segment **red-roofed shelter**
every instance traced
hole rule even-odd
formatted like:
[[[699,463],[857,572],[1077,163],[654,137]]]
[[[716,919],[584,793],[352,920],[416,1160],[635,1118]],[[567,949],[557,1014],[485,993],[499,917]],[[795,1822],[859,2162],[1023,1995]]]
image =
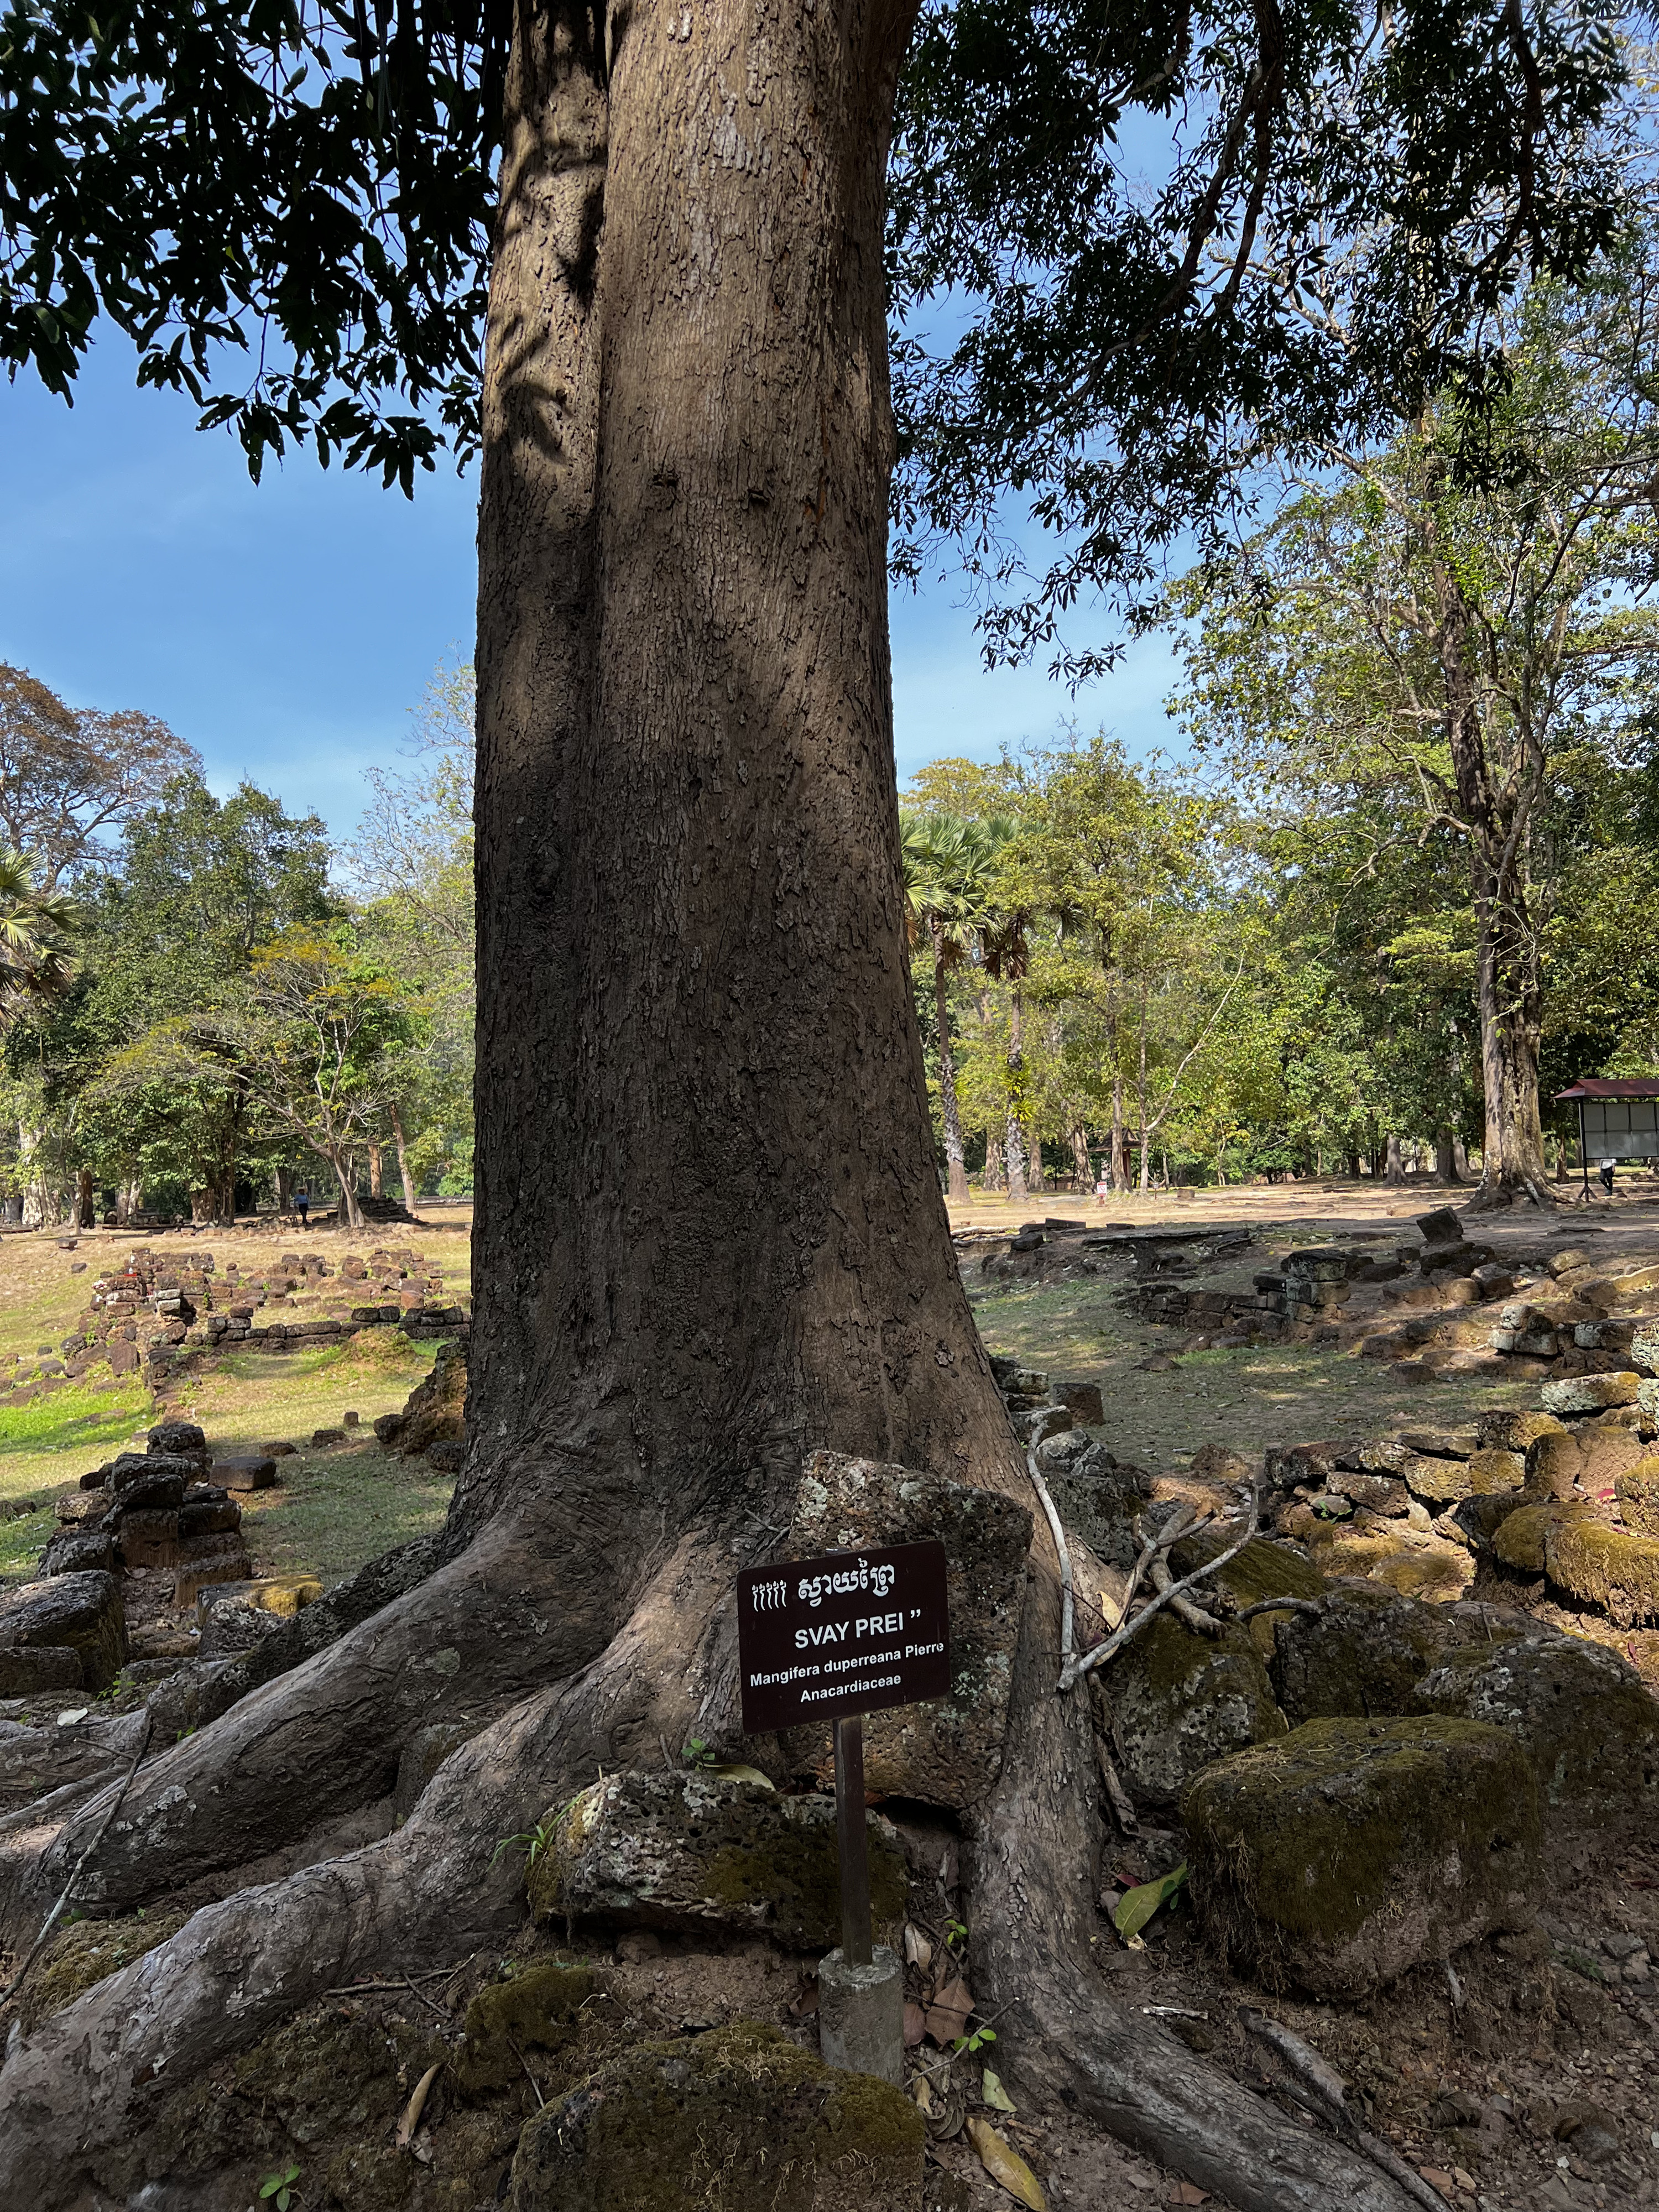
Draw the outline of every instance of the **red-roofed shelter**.
[[[1659,1158],[1659,1079],[1584,1079],[1556,1096],[1556,1102],[1577,1104],[1585,1196],[1589,1195],[1589,1163],[1592,1158],[1601,1160]]]

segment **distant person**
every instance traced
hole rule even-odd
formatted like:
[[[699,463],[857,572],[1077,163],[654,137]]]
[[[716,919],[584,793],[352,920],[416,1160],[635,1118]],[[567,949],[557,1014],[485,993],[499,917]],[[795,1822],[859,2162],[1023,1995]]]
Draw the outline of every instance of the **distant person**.
[[[1108,1203],[1109,1190],[1109,1183],[1103,1169],[1097,1177],[1095,1188],[1095,1193],[1097,1201],[1102,1207],[1105,1207]]]
[[[302,1227],[307,1224],[309,1202],[308,1193],[303,1189],[296,1191],[295,1197],[295,1206],[300,1217]]]
[[[1614,1194],[1614,1162],[1611,1159],[1605,1159],[1600,1164],[1599,1176],[1605,1193],[1610,1197]]]

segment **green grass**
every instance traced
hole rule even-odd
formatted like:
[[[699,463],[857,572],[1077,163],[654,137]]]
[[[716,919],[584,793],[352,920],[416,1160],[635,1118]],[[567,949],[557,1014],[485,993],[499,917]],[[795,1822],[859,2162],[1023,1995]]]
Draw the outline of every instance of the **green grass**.
[[[1424,1388],[1404,1387],[1384,1363],[1358,1360],[1343,1351],[1304,1344],[1185,1351],[1186,1332],[1140,1322],[1122,1310],[1121,1285],[1096,1277],[1043,1288],[994,1289],[971,1284],[969,1296],[986,1346],[1057,1377],[1097,1382],[1102,1389],[1106,1419],[1098,1432],[1118,1455],[1158,1468],[1181,1463],[1202,1444],[1220,1443],[1253,1456],[1270,1444],[1321,1437],[1381,1435],[1407,1428],[1459,1426],[1483,1410],[1536,1404],[1535,1382],[1453,1375]],[[1138,1364],[1154,1349],[1174,1352],[1178,1364],[1164,1372],[1143,1372]]]
[[[50,1507],[23,1516],[0,1521],[0,1585],[33,1580],[41,1550],[52,1534],[54,1525],[54,1514]]]
[[[106,1459],[146,1428],[152,1419],[150,1395],[146,1388],[131,1381],[102,1388],[82,1381],[16,1406],[0,1405],[0,1499],[15,1499],[46,1487],[55,1492]]]
[[[285,1458],[279,1462],[280,1487],[244,1498],[244,1533],[258,1572],[276,1574],[313,1572],[327,1583],[339,1579],[386,1549],[442,1527],[454,1480],[419,1462],[398,1460],[371,1442],[361,1447],[343,1447]]]

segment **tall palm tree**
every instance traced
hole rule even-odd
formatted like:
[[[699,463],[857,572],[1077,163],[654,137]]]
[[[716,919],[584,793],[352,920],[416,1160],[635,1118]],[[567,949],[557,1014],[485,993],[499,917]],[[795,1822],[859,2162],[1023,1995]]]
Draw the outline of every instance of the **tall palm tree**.
[[[992,973],[1000,973],[1010,955],[1004,943],[1006,919],[999,910],[994,893],[997,856],[1016,830],[1013,817],[1001,815],[979,819],[939,812],[926,817],[907,815],[902,818],[902,845],[908,929],[912,943],[925,927],[933,959],[937,1047],[950,1197],[964,1201],[969,1195],[952,1052],[948,1001],[948,975],[977,946]],[[1024,1197],[1023,1143],[1017,1130],[1018,1110],[1011,1088],[1011,1196]],[[1020,1061],[1016,1046],[1010,1057],[1017,1089]],[[1023,956],[1017,963],[1019,975],[1024,972]]]
[[[39,888],[34,862],[15,848],[0,844],[0,1026],[8,1026],[40,1001],[61,995],[73,979],[77,967],[63,940],[73,927],[74,906],[69,897]]]

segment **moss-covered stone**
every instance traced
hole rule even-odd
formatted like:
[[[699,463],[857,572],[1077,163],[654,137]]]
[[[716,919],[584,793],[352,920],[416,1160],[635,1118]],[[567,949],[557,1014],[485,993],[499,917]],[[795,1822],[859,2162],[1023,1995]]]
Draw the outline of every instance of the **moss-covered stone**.
[[[523,2063],[517,2053],[528,2050],[562,2052],[581,2039],[581,2011],[600,1985],[595,1973],[586,1967],[552,1963],[532,1966],[511,1979],[487,1985],[471,2000],[466,2014],[464,2046],[452,2063],[458,2085],[469,2096],[509,2086],[523,2079]]]
[[[866,1784],[872,1791],[958,1810],[984,1797],[1000,1773],[1013,1661],[1024,1601],[1032,1516],[1024,1505],[1000,1492],[921,1470],[835,1452],[814,1452],[801,1476],[790,1527],[778,1550],[780,1559],[803,1559],[836,1550],[863,1551],[933,1538],[945,1547],[951,1680],[943,1699],[870,1714],[864,1729]],[[826,1723],[790,1729],[777,1739],[790,1771],[828,1776],[833,1766],[831,1728]]]
[[[1317,1614],[1290,1612],[1273,1616],[1274,1650],[1270,1672],[1280,1707],[1291,1727],[1316,1718],[1341,1716],[1373,1717],[1409,1715],[1427,1710],[1414,1693],[1417,1682],[1459,1639],[1460,1632],[1440,1608],[1401,1595],[1383,1585],[1358,1584],[1328,1591]]]
[[[1217,1586],[1230,1592],[1241,1611],[1268,1597],[1285,1596],[1310,1599],[1319,1596],[1326,1587],[1326,1576],[1297,1551],[1267,1537],[1257,1537],[1214,1577]],[[1169,1554],[1176,1576],[1187,1576],[1230,1547],[1238,1532],[1224,1524],[1204,1528],[1176,1541]],[[1260,1616],[1246,1626],[1264,1659],[1273,1650],[1273,1622],[1269,1616]]]
[[[1540,1393],[1546,1410],[1559,1416],[1595,1413],[1606,1408],[1632,1405],[1637,1401],[1641,1376],[1631,1370],[1612,1373],[1557,1378],[1543,1383]]]
[[[1480,1447],[1507,1449],[1525,1455],[1533,1443],[1545,1434],[1568,1434],[1565,1423],[1553,1413],[1521,1410],[1501,1410],[1481,1414],[1476,1424]]]
[[[189,1913],[142,1912],[118,1919],[78,1921],[59,1928],[25,1982],[18,1997],[25,2030],[70,2004],[89,1987],[163,1943],[185,1924]]]
[[[608,1778],[545,1818],[550,1838],[529,1873],[532,1911],[544,1920],[596,1915],[634,1925],[684,1930],[719,1926],[766,1936],[789,1948],[812,1950],[833,1945],[841,1923],[834,1802],[825,1796],[782,1797],[764,1784],[696,1771],[629,1774]],[[902,1844],[890,1823],[877,1815],[867,1823],[872,1911],[883,1941],[893,1937],[902,1921],[908,1888]]]
[[[1589,1814],[1653,1805],[1659,1785],[1659,1703],[1646,1691],[1634,1669],[1611,1650],[1581,1638],[1550,1634],[1482,1643],[1453,1650],[1416,1686],[1420,1708],[1501,1727],[1522,1744],[1537,1775],[1544,1802],[1553,1809]]]
[[[1659,1536],[1659,1458],[1644,1457],[1616,1479],[1615,1492],[1622,1520],[1628,1529],[1645,1536]]]
[[[1212,1639],[1188,1630],[1165,1610],[1128,1644],[1113,1662],[1104,1687],[1112,1714],[1114,1740],[1125,1775],[1138,1793],[1160,1804],[1173,1804],[1200,1768],[1225,1753],[1285,1733],[1286,1723],[1276,1703],[1262,1655],[1245,1629],[1233,1626]]]
[[[1551,1583],[1576,1599],[1599,1606],[1619,1627],[1659,1620],[1659,1538],[1635,1534],[1586,1519],[1552,1522],[1545,1534],[1545,1567]]]
[[[1528,1924],[1536,1886],[1539,1817],[1535,1778],[1522,1747],[1501,1729],[1474,1721],[1436,1717],[1367,1722],[1336,1717],[1310,1722],[1284,1738],[1220,1760],[1197,1777],[1184,1801],[1195,1906],[1224,1955],[1273,1987],[1291,1980],[1316,1993],[1358,1994],[1492,1931]]]
[[[1578,1438],[1564,1430],[1540,1436],[1528,1449],[1524,1462],[1527,1487],[1535,1497],[1565,1500],[1576,1495],[1583,1456]]]
[[[432,1370],[411,1392],[392,1438],[394,1449],[402,1456],[419,1456],[435,1443],[465,1442],[469,1357],[465,1346],[457,1342],[441,1345]]]
[[[1589,1502],[1549,1502],[1523,1505],[1505,1517],[1493,1535],[1492,1547],[1496,1557],[1504,1565],[1518,1572],[1535,1575],[1544,1573],[1546,1538],[1550,1527],[1591,1514],[1595,1509]]]
[[[1450,1541],[1437,1540],[1400,1547],[1380,1560],[1371,1571],[1375,1578],[1402,1595],[1439,1604],[1453,1603],[1469,1586],[1474,1578],[1474,1563],[1468,1549]]]
[[[915,2106],[900,2091],[870,2076],[838,2073],[769,2027],[740,2024],[691,2039],[641,2044],[547,2106],[524,2130],[512,2170],[511,2212],[922,2212],[925,2125]]]
[[[1454,1504],[1471,1493],[1472,1481],[1470,1464],[1462,1459],[1413,1452],[1403,1462],[1401,1473],[1413,1495],[1435,1506]]]
[[[1470,1495],[1480,1497],[1506,1493],[1521,1490],[1526,1480],[1525,1457],[1521,1454],[1503,1449],[1487,1448],[1475,1451],[1468,1462]]]

